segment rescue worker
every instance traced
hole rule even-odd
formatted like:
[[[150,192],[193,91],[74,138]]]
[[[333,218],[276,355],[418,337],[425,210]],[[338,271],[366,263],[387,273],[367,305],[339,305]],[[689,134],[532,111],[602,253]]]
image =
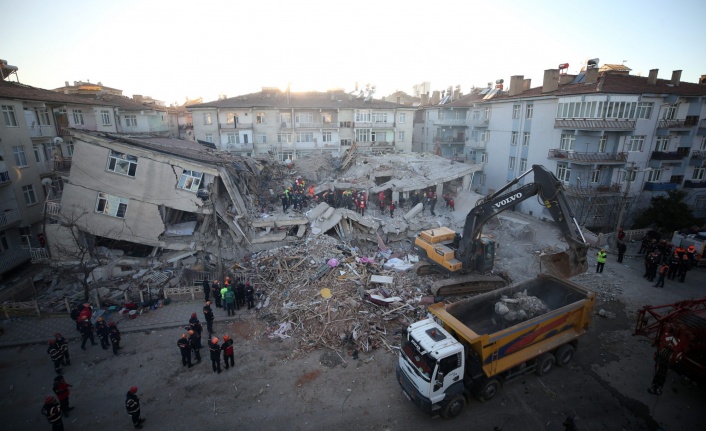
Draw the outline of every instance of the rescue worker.
[[[207,329],[209,338],[210,338],[213,332],[213,322],[214,318],[215,318],[212,310],[210,306],[211,305],[210,301],[206,303],[204,307],[203,306],[203,311],[206,323],[207,323]]]
[[[189,342],[189,346],[194,353],[194,357],[197,363],[201,363],[201,357],[200,353],[201,345],[200,338],[193,329],[188,331],[189,336],[188,340]]]
[[[686,273],[690,270],[691,266],[691,263],[687,254],[684,254],[680,263],[679,268],[679,282],[684,283],[685,281]]]
[[[390,212],[390,217],[394,217],[394,212],[396,208],[395,202],[393,201],[392,200],[389,206]]]
[[[673,280],[677,277],[681,260],[678,253],[676,252],[675,251],[669,261],[669,268],[668,279]]]
[[[43,406],[41,412],[47,419],[52,426],[52,431],[64,431],[62,416],[61,408],[59,403],[52,395],[46,398]]]
[[[287,204],[288,200],[285,193],[281,193],[279,196],[279,197],[281,200],[283,214],[284,212],[286,215],[287,209]]]
[[[220,291],[221,298],[223,307],[223,309],[226,309],[225,297],[225,293],[227,292],[230,287],[230,282],[227,276],[223,286]]]
[[[250,282],[246,282],[245,290],[245,294],[247,301],[248,310],[255,307],[254,302],[254,289]]]
[[[186,333],[182,333],[180,338],[177,343],[180,350],[182,363],[183,367],[188,365],[188,368],[194,367],[191,361],[191,349],[189,341]]]
[[[313,184],[312,186],[311,184],[308,189],[309,198],[312,199],[313,199],[315,193]]]
[[[603,271],[604,265],[606,261],[607,257],[607,253],[606,253],[605,249],[601,249],[597,254],[597,262],[596,273],[602,273]]]
[[[619,241],[623,241],[624,239],[626,234],[625,233],[623,230],[623,228],[619,228],[618,233],[618,239]]]
[[[696,251],[694,245],[690,245],[687,249],[686,251],[686,255],[688,256],[690,263],[691,267],[695,267],[698,263],[698,259],[696,253]]]
[[[70,392],[69,388],[74,386],[67,383],[62,375],[59,375],[54,378],[53,390],[55,394],[56,394],[60,404],[62,412],[66,417],[69,417],[69,412],[75,408],[69,406],[69,400]]]
[[[109,338],[112,345],[112,348],[114,355],[118,355],[118,350],[121,349],[120,344],[121,338],[121,334],[119,330],[114,322],[108,322],[109,334]]]
[[[641,254],[647,252],[649,245],[651,242],[651,238],[648,236],[643,237],[643,238],[641,242],[641,246],[638,252],[638,254]]]
[[[358,205],[361,216],[364,216],[365,209],[365,205],[366,205],[364,200],[362,199],[360,199]]]
[[[212,286],[212,295],[215,302],[217,308],[220,308],[221,306],[220,285],[218,280],[214,280]]]
[[[449,202],[450,211],[455,211],[455,202],[453,198],[451,198],[450,197]]]
[[[627,245],[623,241],[619,240],[617,246],[618,253],[618,257],[617,262],[622,263],[623,261],[624,255],[627,249]]]
[[[62,333],[55,333],[55,338],[57,346],[62,354],[62,361],[64,365],[71,365],[70,358],[68,350],[68,343],[66,339],[62,335]]]
[[[655,279],[661,258],[659,252],[655,250],[651,252],[648,256],[648,275],[647,277],[649,282],[651,282]]]
[[[665,277],[666,277],[669,271],[669,265],[665,263],[666,264],[663,264],[659,270],[659,274],[657,283],[653,286],[655,287],[659,287],[664,288]]]
[[[106,350],[108,349],[110,344],[109,341],[109,329],[106,323],[102,317],[99,317],[96,322],[95,328],[102,348]]]
[[[228,370],[230,365],[234,367],[234,349],[233,344],[234,344],[232,339],[230,339],[228,335],[223,335],[223,343],[221,347],[223,354],[223,358],[226,370]]]
[[[192,313],[189,321],[189,325],[186,329],[193,330],[198,334],[199,338],[200,337],[202,332],[202,326],[199,321],[196,313]]]
[[[204,293],[204,298],[205,301],[209,301],[211,287],[207,276],[206,276],[202,282]]]
[[[213,373],[221,373],[220,356],[220,347],[218,344],[219,340],[217,337],[213,337],[208,343],[208,346],[210,354],[210,358],[212,362]]]
[[[142,423],[146,420],[140,418],[141,413],[140,406],[140,401],[137,395],[138,388],[136,386],[132,386],[127,393],[125,403],[127,413],[131,416],[134,427],[138,429],[142,427]]]
[[[54,365],[55,371],[59,375],[62,371],[61,367],[62,355],[60,348],[57,344],[56,340],[51,340],[47,343],[49,344],[47,351],[48,355],[49,354]]]
[[[245,284],[241,281],[240,281],[236,284],[235,288],[236,306],[236,310],[239,310],[241,306],[245,307]]]
[[[225,305],[226,305],[227,313],[228,316],[235,315],[235,294],[233,291],[232,287],[226,290],[224,297]]]
[[[432,192],[430,203],[430,205],[431,215],[434,216],[436,215],[434,211],[435,206],[437,202],[437,197],[436,192]]]
[[[81,347],[82,350],[86,350],[85,346],[87,341],[90,339],[92,345],[96,345],[93,332],[94,332],[94,327],[88,317],[84,316],[80,324],[80,330],[82,338],[82,342]]]

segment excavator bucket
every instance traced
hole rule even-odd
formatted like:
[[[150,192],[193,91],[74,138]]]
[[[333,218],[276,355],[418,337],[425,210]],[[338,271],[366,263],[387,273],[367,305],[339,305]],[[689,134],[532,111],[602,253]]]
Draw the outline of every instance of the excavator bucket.
[[[588,253],[588,245],[580,243],[572,244],[570,241],[568,250],[558,253],[543,255],[540,258],[542,272],[551,275],[561,278],[570,278],[583,273],[588,269],[587,255]]]

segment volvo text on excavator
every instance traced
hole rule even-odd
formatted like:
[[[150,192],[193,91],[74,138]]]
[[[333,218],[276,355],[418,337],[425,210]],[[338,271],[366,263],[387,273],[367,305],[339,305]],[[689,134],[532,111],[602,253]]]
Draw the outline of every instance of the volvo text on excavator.
[[[461,277],[454,277],[434,283],[432,290],[433,295],[449,295],[482,292],[492,290],[509,284],[508,276],[504,274],[493,274],[496,243],[490,238],[482,236],[483,226],[492,218],[519,203],[531,197],[536,196],[553,217],[569,247],[567,251],[541,256],[541,263],[543,272],[562,278],[568,278],[587,271],[587,255],[588,245],[569,207],[568,202],[564,194],[562,182],[558,180],[554,174],[541,165],[533,165],[531,169],[516,178],[499,190],[479,201],[466,217],[462,235],[449,228],[443,227],[423,231],[419,233],[414,242],[414,251],[428,262],[418,265],[417,271],[418,275],[428,275],[434,272],[450,275],[465,275]],[[530,173],[534,173],[534,182],[523,185],[514,190],[507,191]]]

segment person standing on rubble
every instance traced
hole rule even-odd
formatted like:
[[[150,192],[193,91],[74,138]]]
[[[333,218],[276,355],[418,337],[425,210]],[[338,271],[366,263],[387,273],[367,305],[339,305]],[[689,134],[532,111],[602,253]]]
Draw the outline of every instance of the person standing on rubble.
[[[209,339],[212,335],[213,331],[213,325],[214,315],[210,305],[211,305],[210,301],[206,302],[203,308],[204,317],[207,324],[207,328]]]
[[[194,353],[194,357],[197,364],[201,362],[201,357],[200,353],[201,345],[200,336],[193,330],[188,330],[189,338],[188,336],[189,346]]]
[[[235,315],[235,294],[232,287],[229,287],[226,291],[224,297],[227,313],[228,316]]]
[[[602,273],[603,271],[604,265],[607,259],[607,254],[605,250],[606,249],[602,249],[596,254],[597,256],[597,262],[596,273]]]
[[[82,339],[81,349],[86,350],[85,346],[87,341],[90,339],[92,345],[96,345],[94,337],[94,327],[88,317],[84,316],[81,321],[80,328]]]
[[[212,290],[211,292],[217,308],[220,308],[221,306],[220,285],[218,280],[214,280],[212,286]]]
[[[430,203],[430,205],[431,215],[434,216],[436,215],[434,211],[437,200],[436,192],[432,192]]]
[[[63,365],[71,365],[71,363],[68,348],[68,343],[61,333],[57,332],[55,335],[55,339],[57,347],[60,351],[62,355],[62,359]]]
[[[395,202],[393,201],[392,200],[389,207],[390,211],[390,217],[394,217],[394,211],[396,208]]]
[[[239,310],[241,306],[244,307],[245,305],[245,284],[244,284],[241,279],[236,285],[236,289],[235,293],[236,297],[236,310]]]
[[[247,301],[248,310],[255,307],[254,302],[254,287],[250,284],[249,280],[248,282],[246,282],[245,290],[245,294]]]
[[[208,346],[210,354],[210,358],[212,362],[213,373],[221,373],[221,369],[220,360],[221,349],[218,344],[219,340],[217,337],[213,337],[208,343]]]
[[[230,287],[230,278],[228,277],[227,276],[223,286],[220,291],[220,293],[222,300],[223,309],[226,309],[225,297],[225,293],[227,292]]]
[[[188,365],[188,368],[194,367],[191,361],[191,349],[189,341],[186,333],[182,333],[180,339],[176,342],[180,350],[182,362],[183,367]]]
[[[121,338],[121,334],[117,326],[114,322],[108,322],[109,333],[109,337],[111,342],[114,355],[118,355],[118,350],[121,349],[120,344]]]
[[[223,353],[223,358],[226,370],[228,370],[230,366],[234,367],[234,348],[233,346],[234,342],[227,334],[223,336],[223,343],[221,346]]]
[[[208,276],[205,276],[202,282],[204,293],[204,299],[205,301],[209,301],[211,286],[208,279]]]
[[[362,199],[360,199],[359,202],[359,208],[361,216],[364,216],[365,210],[365,201]]]
[[[101,346],[104,350],[108,349],[110,344],[109,341],[109,329],[106,323],[102,317],[99,317],[96,322],[95,326]]]
[[[669,265],[666,263],[660,266],[659,273],[657,283],[652,287],[659,287],[664,288],[665,281],[665,277],[666,277],[669,271]]]

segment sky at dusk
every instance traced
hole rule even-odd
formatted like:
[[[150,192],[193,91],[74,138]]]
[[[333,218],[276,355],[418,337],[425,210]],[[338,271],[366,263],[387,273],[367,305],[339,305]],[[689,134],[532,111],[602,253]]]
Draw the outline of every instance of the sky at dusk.
[[[682,81],[695,82],[706,72],[706,52],[703,46],[706,21],[706,0],[641,1],[625,0],[579,2],[551,1],[473,1],[361,0],[348,2],[328,1],[143,1],[19,1],[0,0],[1,58],[19,68],[18,75],[22,83],[50,90],[81,79],[124,90],[124,95],[144,94],[171,104],[202,96],[208,102],[223,94],[232,97],[270,87],[300,91],[340,88],[353,92],[356,83],[376,85],[376,99],[398,90],[412,93],[412,86],[429,80],[434,91],[460,85],[463,92],[502,78],[508,86],[512,74],[532,78],[532,87],[541,86],[543,71],[569,62],[569,73],[577,73],[588,58],[599,58],[601,63],[624,64],[645,77],[651,69],[659,69],[659,77],[669,79],[673,70],[683,70]]]

